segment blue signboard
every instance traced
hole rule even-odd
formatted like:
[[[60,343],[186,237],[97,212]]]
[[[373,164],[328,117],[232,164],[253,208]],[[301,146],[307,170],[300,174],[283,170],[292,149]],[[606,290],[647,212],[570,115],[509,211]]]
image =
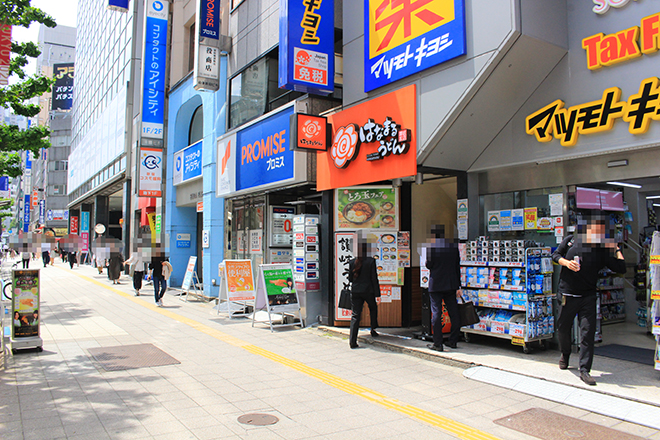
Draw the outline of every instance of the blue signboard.
[[[23,231],[25,232],[29,232],[30,220],[30,204],[31,206],[30,199],[31,199],[30,195],[26,194],[24,197],[24,210],[23,227]]]
[[[183,151],[182,160],[182,181],[184,182],[202,176],[202,147],[203,141],[200,141],[188,147]]]
[[[290,107],[278,113],[237,133],[236,164],[236,190],[238,191],[287,180],[294,177],[294,153],[290,148],[290,117],[294,109]]]
[[[90,213],[86,211],[82,211],[80,215],[80,232],[82,233],[89,232],[90,228]]]
[[[364,0],[365,33],[364,60],[364,90],[367,92],[462,55],[466,53],[465,9],[464,0],[448,0],[407,2],[407,6],[400,7],[401,2],[377,0]]]
[[[167,53],[168,17],[169,2],[165,0],[148,0],[146,6],[145,41],[145,47],[143,65],[142,128],[142,137],[163,139],[164,108],[165,103],[164,96]]]
[[[200,4],[200,24],[199,35],[204,38],[219,39],[220,31],[220,0],[199,0]]]
[[[39,215],[39,221],[40,225],[45,223],[46,209],[46,200],[43,199],[38,201]]]
[[[107,9],[122,12],[128,12],[129,4],[129,0],[108,0],[108,4]]]
[[[179,248],[190,248],[191,246],[191,234],[186,234],[180,233],[176,235],[176,247]]]
[[[26,154],[25,169],[27,170],[31,170],[31,153],[29,150],[25,152],[27,153]],[[30,175],[28,172],[27,175]]]
[[[0,197],[10,197],[9,180],[8,176],[0,176]]]
[[[334,0],[280,0],[280,27],[279,34],[280,40],[279,63],[279,87],[302,92],[325,95],[334,92]]]

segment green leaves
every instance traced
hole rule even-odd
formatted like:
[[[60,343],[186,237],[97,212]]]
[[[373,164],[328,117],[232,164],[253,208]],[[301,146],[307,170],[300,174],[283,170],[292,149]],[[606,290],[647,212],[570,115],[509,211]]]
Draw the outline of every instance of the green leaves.
[[[56,26],[54,19],[44,12],[37,8],[30,6],[30,0],[3,0],[0,3],[0,22],[15,26],[29,27],[32,22],[38,22],[52,28]]]

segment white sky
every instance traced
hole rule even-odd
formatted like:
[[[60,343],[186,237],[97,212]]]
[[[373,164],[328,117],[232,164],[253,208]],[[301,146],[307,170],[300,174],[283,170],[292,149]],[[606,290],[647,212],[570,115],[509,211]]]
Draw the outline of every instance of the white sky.
[[[31,0],[31,6],[39,8],[54,18],[57,24],[60,25],[75,27],[76,25],[77,8],[78,0]],[[18,42],[32,41],[36,43],[38,39],[38,32],[40,24],[35,22],[28,29],[21,27],[12,27],[12,40]],[[36,70],[35,59],[25,68],[27,74],[34,74]],[[15,76],[11,78],[15,81]],[[90,0],[81,0],[85,2]]]

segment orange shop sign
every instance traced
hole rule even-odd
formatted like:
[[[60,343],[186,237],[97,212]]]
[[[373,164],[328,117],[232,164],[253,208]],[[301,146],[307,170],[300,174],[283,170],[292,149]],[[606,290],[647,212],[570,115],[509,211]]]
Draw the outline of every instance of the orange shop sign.
[[[333,129],[332,143],[327,151],[317,153],[317,187],[319,191],[370,183],[415,175],[417,171],[416,134],[416,86],[412,85],[382,96],[327,117]]]
[[[291,132],[293,137],[292,144],[294,148],[326,151],[328,143],[328,129],[327,118],[322,116],[318,116],[301,113],[294,113],[291,117]]]

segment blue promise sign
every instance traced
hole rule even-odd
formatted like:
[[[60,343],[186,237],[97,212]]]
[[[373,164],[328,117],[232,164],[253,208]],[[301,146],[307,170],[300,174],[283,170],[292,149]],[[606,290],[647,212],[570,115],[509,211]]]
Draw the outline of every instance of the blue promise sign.
[[[466,54],[465,8],[464,0],[445,0],[406,2],[392,0],[364,0],[365,21],[364,72],[365,83],[364,90],[368,92],[459,56]]]
[[[294,177],[294,152],[289,148],[290,140],[290,117],[293,113],[294,108],[290,107],[237,133],[236,150],[236,190],[238,191],[284,181]]]
[[[166,70],[169,0],[147,0],[146,4],[145,37],[145,44],[143,66],[142,124],[142,137],[147,138],[163,139],[164,103],[165,78]]]
[[[200,36],[204,38],[209,38],[217,40],[219,39],[220,31],[220,0],[199,0],[200,4]]]
[[[279,87],[302,92],[326,95],[334,92],[334,0],[280,0],[280,20]]]

